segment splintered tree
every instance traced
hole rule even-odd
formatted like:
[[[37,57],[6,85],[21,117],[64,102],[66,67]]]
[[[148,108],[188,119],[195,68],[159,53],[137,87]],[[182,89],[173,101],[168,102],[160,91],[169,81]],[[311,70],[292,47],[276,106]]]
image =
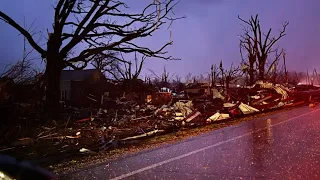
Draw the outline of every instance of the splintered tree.
[[[211,67],[211,79],[210,77],[211,81],[211,85],[212,87],[216,86],[216,84],[219,74],[219,69],[216,64],[212,64]]]
[[[169,87],[170,83],[170,80],[172,80],[174,76],[174,74],[171,74],[166,68],[166,66],[164,66],[163,71],[161,74],[162,75],[157,75],[153,70],[149,69],[149,70],[154,76],[154,81],[156,85],[157,86],[161,88],[164,87]]]
[[[142,68],[146,58],[146,56],[142,56],[140,62],[138,59],[136,53],[135,54],[134,61],[125,61],[124,58],[121,52],[121,57],[123,60],[123,62],[118,61],[118,63],[107,72],[112,75],[116,80],[124,82],[123,83],[123,88],[128,91],[130,91],[135,87],[141,87],[141,86],[143,83],[144,82],[140,79],[139,78]]]
[[[189,72],[185,77],[185,83],[187,83],[187,84],[192,82],[192,73]]]
[[[205,82],[205,78],[203,74],[200,74],[198,79],[199,81],[199,83],[204,83]]]
[[[257,62],[258,76],[260,80],[265,80],[265,70],[268,57],[270,54],[276,52],[274,47],[281,38],[286,35],[286,27],[290,24],[286,21],[283,25],[282,28],[279,32],[279,35],[275,37],[271,37],[272,28],[270,28],[266,34],[262,32],[260,22],[257,15],[251,17],[248,21],[243,19],[238,16],[239,20],[241,20],[244,24],[244,31],[242,36],[241,34],[240,45],[240,49],[243,49],[247,51],[248,56],[247,56],[249,64],[249,69],[250,83],[252,83],[254,71],[254,63]]]
[[[164,84],[168,84],[169,82],[169,80],[170,76],[169,78],[170,73],[167,71],[165,65],[161,76],[162,83],[163,81],[164,83]],[[168,85],[164,85],[166,86]]]
[[[134,44],[132,40],[149,37],[166,23],[170,26],[171,22],[179,18],[171,17],[173,9],[178,3],[173,0],[156,0],[146,5],[142,12],[138,13],[127,13],[132,12],[124,1],[118,0],[59,0],[54,9],[53,26],[47,37],[46,47],[42,47],[35,41],[33,36],[28,31],[22,27],[8,15],[0,11],[0,19],[7,23],[24,35],[32,47],[39,53],[46,63],[45,77],[46,81],[46,99],[50,109],[55,109],[59,106],[60,90],[60,81],[61,71],[68,66],[74,69],[83,69],[98,54],[103,55],[108,51],[128,53],[137,52],[149,57],[155,57],[165,59],[171,59],[171,56],[167,56],[164,50],[167,46],[172,44],[171,40],[158,49],[154,50]],[[122,60],[114,56],[113,58]]]
[[[238,67],[233,66],[233,64],[232,62],[229,69],[228,69],[224,67],[223,66],[222,59],[219,66],[219,67],[221,75],[221,79],[222,83],[220,84],[224,84],[227,91],[228,91],[231,81],[232,82],[238,78],[240,70],[240,68]]]
[[[176,92],[180,92],[184,90],[185,88],[185,84],[181,82],[181,77],[178,75],[176,75],[171,84],[172,84],[171,88]]]
[[[130,61],[127,62],[123,61],[120,65],[120,63],[115,67],[117,72],[121,75],[120,78],[117,78],[115,74],[111,71],[109,73],[113,74],[114,77],[119,80],[137,80],[140,74],[144,63],[146,58],[146,56],[142,56],[140,62],[138,59],[136,53],[135,54],[134,62]],[[123,55],[122,58],[124,61]]]

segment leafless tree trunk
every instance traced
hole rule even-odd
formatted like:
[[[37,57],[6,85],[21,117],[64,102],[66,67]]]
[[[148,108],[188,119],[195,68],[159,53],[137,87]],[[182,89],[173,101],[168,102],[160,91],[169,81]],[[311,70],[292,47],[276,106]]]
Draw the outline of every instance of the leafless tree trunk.
[[[144,80],[146,84],[147,82],[150,86],[152,84],[151,77],[151,75],[149,74],[145,74],[144,79],[146,80]]]
[[[191,78],[193,79],[193,83],[198,83],[199,81],[199,77],[195,75]]]
[[[216,84],[219,74],[219,69],[216,64],[212,64],[211,67],[211,86],[214,87],[216,86]]]
[[[154,75],[157,82],[159,83],[158,86],[164,87],[168,87],[170,83],[170,79],[171,81],[174,76],[174,74],[171,74],[171,73],[167,71],[166,67],[164,65],[163,72],[162,71],[161,75],[157,75],[153,70],[149,69],[150,72]]]
[[[307,71],[306,75],[307,77],[307,84],[310,85],[311,83],[310,82],[310,78],[308,70]]]
[[[254,48],[256,42],[257,41],[253,42],[250,40],[250,36],[247,34],[245,34],[240,41],[240,53],[242,58],[243,64],[243,66],[246,66],[244,70],[249,76],[249,85],[253,85],[254,84],[255,76],[256,69],[254,65],[255,65],[256,61],[256,56]],[[244,56],[243,58],[243,54],[242,50],[245,49],[247,52],[247,60]]]
[[[191,83],[192,79],[192,73],[188,73],[185,77],[185,82],[187,83]]]
[[[142,60],[138,60],[137,54],[135,53],[134,61],[126,61],[122,55],[120,52],[120,54],[122,59],[121,63],[120,61],[110,61],[113,62],[113,63],[104,68],[104,72],[112,75],[113,78],[120,81],[125,80],[137,80],[140,74],[144,63],[146,59],[146,56],[142,56],[141,59]]]
[[[230,83],[238,78],[240,70],[240,68],[239,67],[235,67],[234,68],[233,63],[232,63],[229,69],[225,69],[223,66],[222,61],[221,59],[220,66],[221,76],[224,86],[225,84],[225,89],[228,91],[230,87]]]
[[[175,76],[175,81],[179,83],[181,83],[181,77],[178,75]]]
[[[221,59],[219,66],[219,68],[221,76],[221,82],[219,82],[223,85],[225,85],[225,72],[222,61]]]
[[[133,71],[132,65],[133,65],[131,61],[128,63],[128,67],[125,63],[125,73],[122,74],[125,74],[125,79],[138,79],[138,78],[140,74],[144,63],[146,58],[146,56],[141,57],[141,61],[138,60],[136,53],[135,54],[134,65],[135,67]]]
[[[284,65],[285,77],[285,84],[288,84],[288,74],[286,64],[286,53],[284,50],[282,54],[283,56]]]
[[[318,83],[317,85],[319,85],[320,83],[319,79],[320,81],[320,79],[316,69],[314,69],[314,74],[316,79]]]

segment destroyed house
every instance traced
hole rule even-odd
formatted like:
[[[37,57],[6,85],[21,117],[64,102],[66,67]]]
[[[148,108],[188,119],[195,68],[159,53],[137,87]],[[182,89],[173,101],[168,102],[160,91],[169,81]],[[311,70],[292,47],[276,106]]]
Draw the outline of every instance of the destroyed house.
[[[210,87],[209,84],[205,83],[190,83],[190,85],[189,83],[184,91],[186,91],[184,92],[190,95],[202,95],[208,93],[210,91]]]
[[[99,70],[93,69],[87,69],[83,70],[63,70],[61,74],[60,88],[61,92],[61,100],[74,105],[87,105],[91,103],[99,103],[100,97],[108,88],[108,84],[104,75]]]

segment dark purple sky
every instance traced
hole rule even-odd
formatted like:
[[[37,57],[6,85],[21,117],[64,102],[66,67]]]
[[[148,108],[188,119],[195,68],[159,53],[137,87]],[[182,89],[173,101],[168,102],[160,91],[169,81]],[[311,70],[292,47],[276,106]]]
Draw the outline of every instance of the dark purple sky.
[[[287,55],[288,68],[303,71],[307,69],[320,68],[320,63],[318,59],[318,53],[320,49],[320,22],[319,24],[320,13],[319,9],[320,5],[320,0],[198,0],[181,0],[175,11],[177,15],[187,15],[186,19],[175,22],[171,28],[173,37],[174,44],[167,49],[173,56],[183,59],[180,61],[166,61],[159,59],[151,59],[147,63],[147,67],[153,69],[157,72],[161,72],[165,64],[169,72],[175,72],[183,76],[189,72],[194,74],[198,74],[210,71],[210,64],[217,63],[222,59],[229,65],[231,62],[240,63],[239,44],[239,40],[238,36],[241,32],[240,22],[237,18],[238,14],[245,19],[259,12],[262,28],[274,28],[274,33],[278,32],[282,22],[289,21],[290,23],[287,30],[287,35],[280,41],[280,46],[286,49]],[[51,28],[53,15],[53,5],[56,0],[2,0],[0,3],[0,10],[6,13],[19,23],[23,24],[24,15],[29,25],[35,19],[34,27],[45,32],[47,28]],[[18,32],[4,23],[0,21],[0,55],[1,65],[19,60],[22,56],[23,38],[18,36]],[[162,44],[169,40],[169,31],[164,27],[152,37],[142,41],[143,45],[154,47],[159,47],[159,43]],[[138,10],[145,4],[154,0],[131,0],[138,4],[132,5],[132,11]]]

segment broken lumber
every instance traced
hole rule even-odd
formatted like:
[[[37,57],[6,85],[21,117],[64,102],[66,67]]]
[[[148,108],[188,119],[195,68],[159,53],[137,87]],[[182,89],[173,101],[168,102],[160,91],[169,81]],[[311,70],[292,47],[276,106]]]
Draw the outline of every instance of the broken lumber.
[[[164,130],[154,130],[143,134],[130,137],[128,137],[120,140],[124,141],[129,140],[139,139],[139,138],[151,136],[157,134],[155,133],[164,132]]]

